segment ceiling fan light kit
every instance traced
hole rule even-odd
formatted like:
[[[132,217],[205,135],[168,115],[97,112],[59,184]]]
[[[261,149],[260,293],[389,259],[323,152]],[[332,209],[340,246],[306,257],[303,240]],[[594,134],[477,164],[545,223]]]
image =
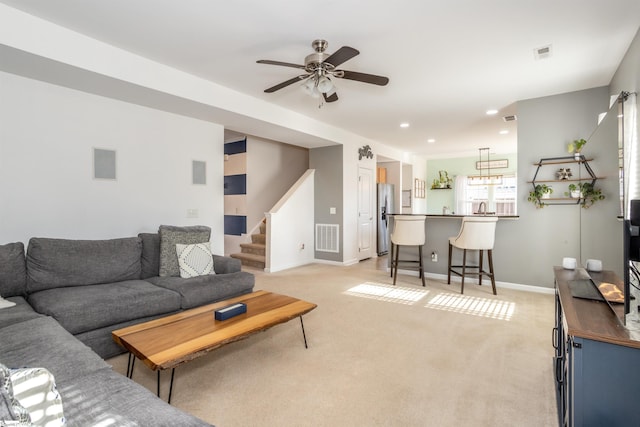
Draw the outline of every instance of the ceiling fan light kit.
[[[312,42],[312,46],[315,52],[306,56],[304,65],[295,64],[270,60],[258,60],[257,63],[290,67],[304,70],[306,73],[293,78],[272,87],[265,89],[265,93],[271,93],[298,82],[303,81],[302,87],[305,92],[314,98],[319,98],[321,108],[323,98],[326,103],[338,101],[335,84],[332,78],[342,78],[382,86],[386,85],[389,81],[387,77],[336,69],[341,64],[358,55],[359,51],[346,45],[330,55],[325,52],[329,43],[325,40],[319,39]]]

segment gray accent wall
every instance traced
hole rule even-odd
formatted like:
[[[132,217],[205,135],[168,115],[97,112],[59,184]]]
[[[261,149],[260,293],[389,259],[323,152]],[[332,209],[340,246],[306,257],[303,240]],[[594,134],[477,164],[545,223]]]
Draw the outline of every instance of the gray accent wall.
[[[344,233],[343,208],[343,145],[331,146],[311,149],[309,152],[309,169],[315,169],[315,219],[314,223],[333,224],[340,224],[340,251],[336,253],[323,252],[315,251],[315,259],[340,262],[343,262],[343,237]],[[330,214],[330,208],[336,207],[336,214]],[[357,194],[352,196],[356,198]]]
[[[567,144],[577,138],[589,138],[596,128],[598,114],[608,110],[609,92],[607,86],[547,97],[520,101],[517,106],[518,128],[518,209],[520,220],[505,222],[496,241],[496,246],[511,247],[509,262],[495,260],[501,267],[496,272],[497,280],[553,288],[553,266],[561,264],[563,257],[581,258],[581,236],[580,231],[581,215],[605,216],[607,221],[611,221],[610,204],[617,204],[616,194],[606,193],[607,200],[598,202],[586,212],[577,205],[548,206],[539,210],[526,199],[532,187],[530,183],[536,169],[534,164],[544,157],[556,157],[568,155]],[[584,155],[595,158],[592,165],[597,174],[606,173],[606,165],[602,164],[602,151],[608,148],[587,144],[583,150]],[[602,242],[608,244],[620,237],[603,235]],[[615,269],[617,265],[604,264],[604,269]],[[607,173],[608,179],[616,181],[616,177]]]

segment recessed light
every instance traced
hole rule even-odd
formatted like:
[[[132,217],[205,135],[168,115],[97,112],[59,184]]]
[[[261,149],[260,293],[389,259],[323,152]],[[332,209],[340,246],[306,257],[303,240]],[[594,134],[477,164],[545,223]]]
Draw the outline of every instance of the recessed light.
[[[505,135],[509,133],[509,131],[507,130],[502,130],[498,132],[500,133],[498,134]]]
[[[428,144],[433,144],[437,141],[433,138],[429,138],[427,141]]]
[[[494,109],[490,109],[486,111],[486,114],[489,115],[494,115],[498,113],[498,110]]]
[[[401,123],[400,126],[402,128],[407,128],[411,125],[410,124],[405,122],[406,123]]]

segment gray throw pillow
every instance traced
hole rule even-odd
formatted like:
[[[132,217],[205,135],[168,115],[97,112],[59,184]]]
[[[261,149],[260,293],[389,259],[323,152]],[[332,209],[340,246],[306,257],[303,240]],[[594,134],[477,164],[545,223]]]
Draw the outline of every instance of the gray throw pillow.
[[[176,244],[193,244],[209,242],[211,233],[210,227],[204,226],[185,226],[185,227],[161,225],[159,228],[160,242],[160,260],[159,275],[162,276],[180,277],[180,271],[176,249]]]

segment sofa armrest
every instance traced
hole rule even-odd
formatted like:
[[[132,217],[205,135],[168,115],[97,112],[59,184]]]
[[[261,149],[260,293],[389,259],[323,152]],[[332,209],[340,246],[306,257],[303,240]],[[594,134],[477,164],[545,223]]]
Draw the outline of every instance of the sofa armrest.
[[[224,274],[237,272],[241,271],[241,261],[237,259],[229,257],[217,255],[213,254],[214,265],[214,269],[216,274]]]

